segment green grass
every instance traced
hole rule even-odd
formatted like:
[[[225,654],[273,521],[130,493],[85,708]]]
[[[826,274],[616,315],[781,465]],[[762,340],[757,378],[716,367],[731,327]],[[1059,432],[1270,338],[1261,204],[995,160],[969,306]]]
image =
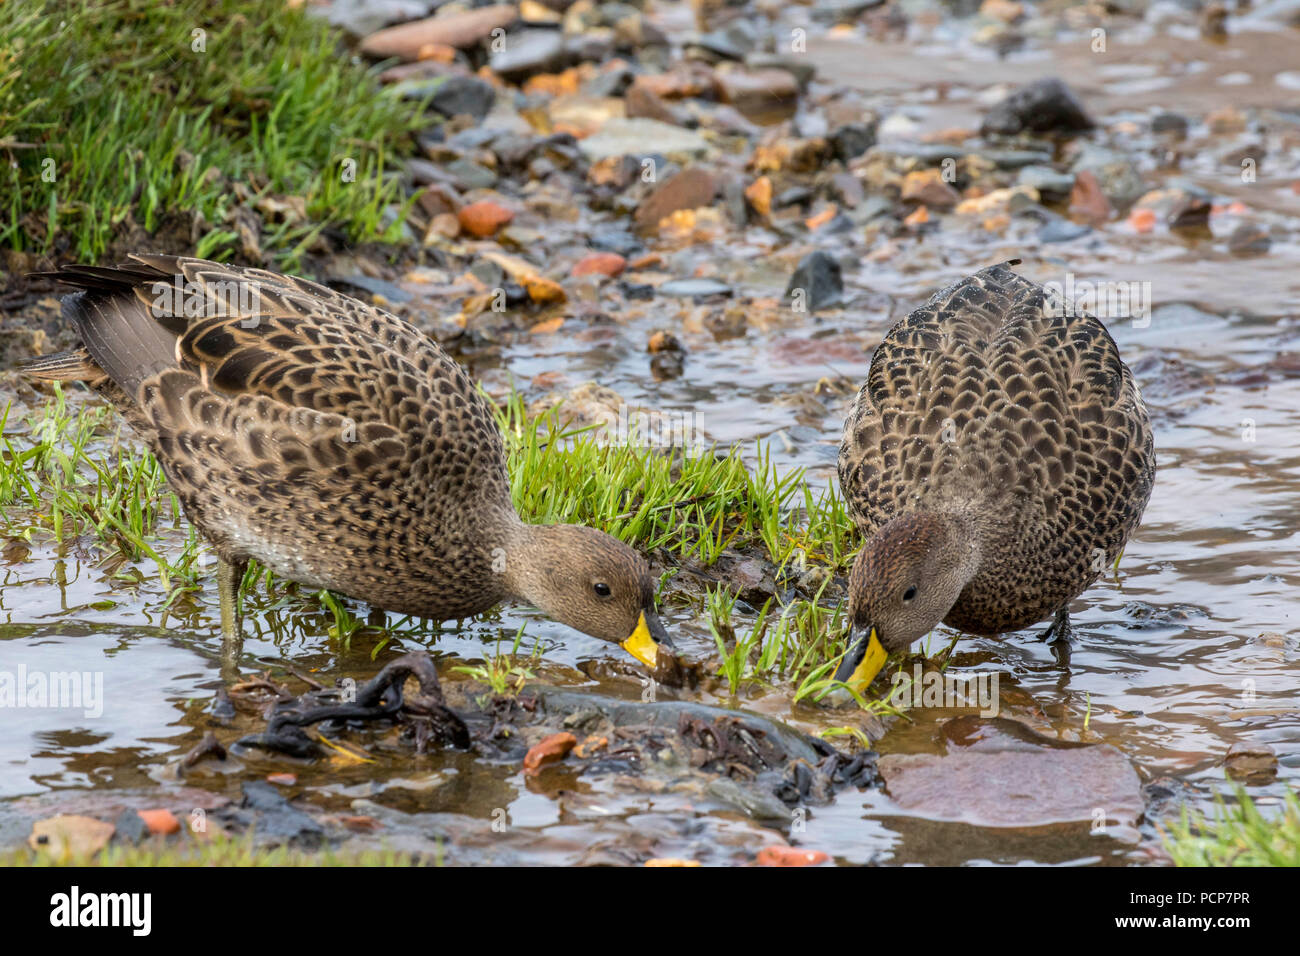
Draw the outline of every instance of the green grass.
[[[1169,825],[1164,844],[1177,866],[1300,866],[1300,799],[1292,792],[1286,794],[1281,811],[1265,816],[1242,788],[1236,787],[1235,804],[1229,805],[1218,795],[1213,819],[1184,810],[1181,819]]]
[[[0,154],[6,159],[0,178],[0,246],[48,253],[62,250],[88,260],[102,256],[129,217],[152,234],[171,213],[189,214],[202,216],[197,254],[226,259],[238,245],[237,230],[226,218],[238,204],[253,207],[284,197],[304,197],[306,217],[268,215],[261,242],[288,269],[327,227],[339,229],[351,240],[397,240],[401,220],[385,221],[385,207],[403,201],[398,180],[385,171],[394,153],[409,148],[410,132],[422,123],[420,104],[401,101],[395,91],[380,88],[373,75],[353,62],[330,26],[284,4],[237,0],[130,0],[34,2],[0,3]],[[343,176],[346,159],[356,163],[350,182]],[[195,51],[195,30],[203,30],[203,51]]]
[[[313,851],[284,847],[259,847],[248,836],[232,837],[216,834],[202,841],[186,836],[165,839],[153,838],[137,845],[111,844],[90,857],[56,857],[47,852],[23,848],[0,854],[0,867],[57,866],[137,867],[144,866],[182,867],[232,866],[251,867],[365,867],[442,865],[440,853],[428,859],[410,853],[387,850],[352,851],[329,848]]]
[[[541,647],[535,644],[532,654],[525,658],[520,658],[519,653],[525,628],[521,625],[517,631],[509,653],[501,653],[499,642],[495,653],[489,656],[482,665],[466,665],[453,667],[454,671],[468,675],[472,678],[488,685],[494,697],[515,696],[536,674],[532,668],[538,666],[541,656]]]
[[[763,447],[756,448],[756,467],[747,468],[741,448],[695,452],[647,447],[630,435],[621,440],[605,440],[590,429],[566,428],[554,410],[539,420],[528,419],[521,396],[514,394],[503,407],[498,420],[506,439],[514,502],[524,520],[549,523],[566,522],[591,525],[648,551],[663,551],[678,561],[712,567],[726,550],[758,550],[782,569],[799,569],[814,561],[844,571],[850,558],[851,527],[842,502],[833,491],[817,494],[806,483],[801,469],[780,475]]]

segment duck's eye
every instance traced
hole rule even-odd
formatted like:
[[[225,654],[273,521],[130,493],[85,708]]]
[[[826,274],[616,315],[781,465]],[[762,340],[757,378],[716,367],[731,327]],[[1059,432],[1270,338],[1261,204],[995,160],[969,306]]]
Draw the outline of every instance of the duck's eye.
[[[608,598],[611,594],[611,589],[605,582],[595,582],[594,587],[595,593],[602,598]]]
[[[905,602],[909,602],[915,597],[917,590],[916,586],[911,586],[903,593],[902,600]]]

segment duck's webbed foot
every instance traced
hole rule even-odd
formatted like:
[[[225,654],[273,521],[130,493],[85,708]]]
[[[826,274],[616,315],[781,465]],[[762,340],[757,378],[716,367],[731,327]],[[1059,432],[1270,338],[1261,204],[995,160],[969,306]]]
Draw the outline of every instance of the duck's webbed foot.
[[[1074,630],[1069,619],[1068,605],[1057,611],[1050,626],[1039,636],[1041,640],[1054,644],[1061,643],[1068,645],[1074,637]]]

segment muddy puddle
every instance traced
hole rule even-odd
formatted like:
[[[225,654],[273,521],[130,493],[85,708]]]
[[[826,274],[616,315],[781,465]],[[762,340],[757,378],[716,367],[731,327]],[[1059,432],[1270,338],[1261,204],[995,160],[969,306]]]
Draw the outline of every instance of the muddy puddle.
[[[1144,864],[1164,862],[1158,822],[1186,807],[1211,811],[1231,749],[1269,747],[1277,760],[1247,788],[1266,807],[1300,780],[1300,634],[1295,611],[1300,579],[1300,272],[1297,268],[1300,164],[1294,30],[1261,18],[1246,23],[1259,42],[1220,44],[1146,18],[1113,30],[1103,64],[1087,48],[1086,30],[1033,38],[1003,59],[969,41],[970,29],[945,17],[901,43],[814,25],[819,70],[885,112],[878,145],[915,152],[931,133],[974,126],[1005,86],[1051,74],[1067,76],[1102,127],[1092,142],[1123,151],[1140,170],[1145,192],[1177,177],[1216,196],[1205,230],[1137,232],[1123,218],[1048,242],[1043,218],[1013,216],[996,232],[973,224],[917,234],[795,235],[766,223],[681,243],[668,236],[644,240],[661,258],[652,278],[714,278],[728,286],[723,297],[606,301],[594,290],[583,308],[620,310],[618,323],[574,322],[555,334],[494,334],[456,344],[465,363],[498,396],[513,384],[534,399],[596,379],[632,406],[692,412],[707,442],[766,446],[779,469],[803,468],[816,484],[832,483],[842,416],[884,330],[936,289],[989,263],[1020,257],[1020,272],[1038,281],[1145,282],[1151,314],[1108,323],[1153,412],[1159,462],[1154,496],[1116,574],[1099,581],[1072,606],[1077,639],[1066,655],[1029,633],[959,640],[945,673],[958,679],[997,678],[995,707],[919,706],[884,722],[855,710],[791,704],[791,687],[754,690],[735,701],[714,681],[689,690],[657,686],[649,703],[644,678],[609,646],[514,607],[476,621],[383,638],[363,630],[346,647],[328,634],[334,620],[311,598],[257,588],[248,598],[243,669],[295,694],[348,679],[361,685],[401,653],[431,652],[450,702],[464,713],[477,742],[468,749],[417,748],[396,726],[357,726],[340,734],[361,752],[306,760],[256,752],[177,765],[211,731],[225,746],[264,727],[265,699],[221,703],[215,582],[170,607],[156,577],[100,565],[89,543],[9,542],[0,578],[0,670],[91,673],[103,697],[78,711],[16,706],[0,714],[0,848],[22,844],[36,819],[67,812],[112,819],[124,808],[168,807],[182,819],[200,811],[237,829],[252,822],[301,843],[408,849],[456,863],[591,864],[682,858],[709,864],[750,863],[764,847],[792,842],[847,864]],[[680,714],[651,734],[641,717],[654,705],[694,708],[707,724],[737,708],[790,729],[790,751],[749,772],[694,760]],[[877,752],[880,772],[780,796],[792,762],[816,766],[820,733],[847,726],[862,730]],[[482,684],[463,672],[511,643],[522,625],[524,652],[539,649],[520,697],[535,708],[497,727]],[[803,314],[777,307],[796,263],[815,247],[845,256],[844,307]],[[629,709],[626,760],[569,757],[532,775],[521,764],[528,746],[550,733],[615,737],[619,705]],[[716,650],[702,610],[669,601],[664,614],[684,655],[708,658]],[[681,375],[655,376],[644,343],[658,329],[670,329],[686,348]],[[564,251],[613,215],[583,208],[554,222],[549,241]],[[1232,255],[1224,239],[1243,220],[1260,224],[1273,238],[1266,255]],[[1192,119],[1187,136],[1172,147],[1147,129],[1153,111],[1180,111]],[[1267,120],[1238,134],[1211,131],[1206,116],[1251,106]],[[1267,156],[1256,181],[1243,185],[1232,152],[1250,140]],[[719,335],[719,314],[734,301],[748,313],[736,335]],[[670,37],[688,28],[684,5],[657,14]],[[35,396],[18,390],[7,430],[16,434]],[[941,628],[922,647],[937,655],[953,637]],[[1176,173],[1160,166],[1171,147],[1187,156]],[[861,749],[845,736],[826,737],[850,759]],[[166,531],[161,546],[179,552],[186,530]],[[1005,813],[1027,791],[1034,812]],[[754,608],[737,606],[737,629],[754,621]],[[266,793],[268,774],[294,775]]]

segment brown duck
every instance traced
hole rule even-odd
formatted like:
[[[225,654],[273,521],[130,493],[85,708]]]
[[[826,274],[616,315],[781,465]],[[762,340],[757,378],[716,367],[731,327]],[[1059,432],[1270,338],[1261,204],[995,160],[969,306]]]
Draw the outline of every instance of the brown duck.
[[[1043,289],[1002,265],[985,269],[938,293],[892,328],[874,353],[869,372],[845,423],[838,468],[841,486],[853,518],[866,539],[849,576],[851,641],[835,677],[858,689],[866,686],[883,665],[887,652],[904,650],[941,622],[962,632],[987,636],[1017,630],[1054,615],[1047,636],[1060,640],[1069,635],[1068,605],[1115,560],[1138,525],[1154,484],[1155,463],[1151,425],[1140,392],[1103,323],[1047,299]]]
[[[508,599],[522,600],[588,635],[615,642],[652,667],[659,646],[672,646],[654,610],[654,582],[646,562],[629,546],[598,530],[576,525],[535,525],[522,522],[512,504],[503,444],[491,406],[461,367],[420,330],[388,313],[308,280],[188,258],[139,254],[120,267],[69,266],[48,275],[82,290],[63,299],[62,313],[82,337],[80,348],[36,360],[27,371],[41,379],[82,380],[112,401],[158,458],[190,520],[207,536],[218,556],[224,661],[231,667],[239,646],[238,587],[249,559],[308,587],[331,589],[386,610],[441,620],[467,618]]]

